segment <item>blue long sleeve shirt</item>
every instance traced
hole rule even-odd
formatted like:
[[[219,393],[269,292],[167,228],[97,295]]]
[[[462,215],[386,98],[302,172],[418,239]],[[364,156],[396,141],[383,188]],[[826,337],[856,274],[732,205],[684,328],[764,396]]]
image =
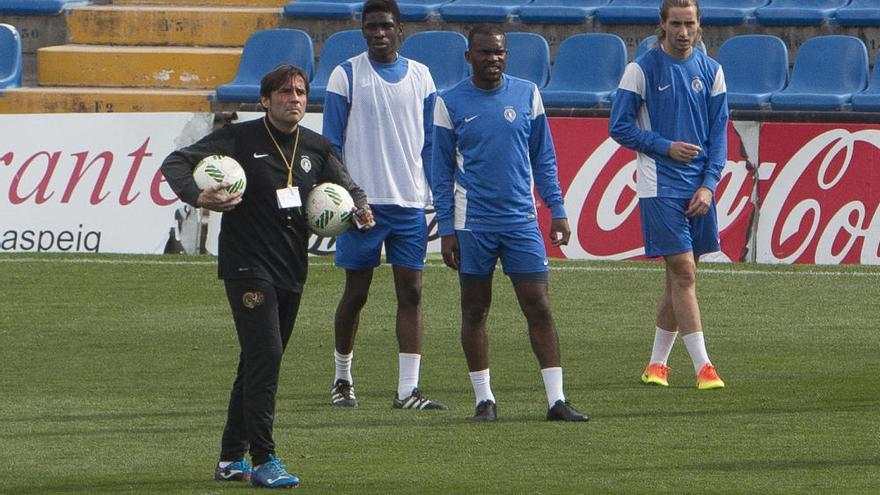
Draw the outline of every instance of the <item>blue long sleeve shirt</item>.
[[[499,87],[489,91],[478,89],[468,78],[439,94],[435,107],[434,124],[432,186],[440,236],[450,235],[457,229],[490,232],[506,231],[537,223],[533,186],[550,209],[553,218],[566,218],[561,190],[558,180],[556,156],[546,115],[537,87],[531,82],[505,75]]]
[[[699,187],[706,187],[714,193],[726,161],[728,112],[726,86],[721,65],[700,50],[694,50],[687,60],[678,60],[668,56],[659,46],[650,50],[627,66],[612,105],[609,129],[611,137],[620,144],[637,152],[637,187],[639,197],[661,197],[690,199]],[[700,146],[703,150],[689,163],[680,163],[669,158],[668,152],[673,141],[683,141]]]

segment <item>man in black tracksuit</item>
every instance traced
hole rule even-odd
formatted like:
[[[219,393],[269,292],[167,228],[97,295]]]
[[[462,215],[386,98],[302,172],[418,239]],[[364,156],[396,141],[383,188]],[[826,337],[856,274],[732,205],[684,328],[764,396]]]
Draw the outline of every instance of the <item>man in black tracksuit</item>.
[[[215,480],[249,480],[255,485],[273,488],[289,488],[299,485],[299,479],[287,472],[276,456],[272,432],[277,387],[282,355],[293,329],[307,272],[309,232],[301,204],[315,185],[324,182],[338,183],[350,192],[357,207],[362,209],[361,223],[371,225],[372,218],[364,193],[353,181],[325,138],[297,124],[304,115],[309,81],[299,68],[283,64],[267,73],[261,81],[261,104],[266,110],[265,118],[222,127],[194,144],[171,153],[162,164],[162,173],[179,198],[188,204],[224,213],[219,236],[218,275],[224,281],[241,349],[237,373],[230,397],[219,462],[215,471]],[[246,193],[229,194],[225,189],[226,183],[199,190],[191,173],[198,162],[209,155],[229,155],[241,164],[247,179]],[[254,469],[244,456],[249,450]]]

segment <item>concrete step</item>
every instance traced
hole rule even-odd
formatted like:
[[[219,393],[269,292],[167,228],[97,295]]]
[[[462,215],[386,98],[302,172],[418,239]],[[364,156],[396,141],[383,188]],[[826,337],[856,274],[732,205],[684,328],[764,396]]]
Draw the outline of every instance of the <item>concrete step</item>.
[[[241,48],[215,48],[124,46],[100,46],[71,44],[40,48],[37,53],[38,81],[41,86],[77,86],[199,89],[213,89],[232,80],[236,74],[241,54]]]
[[[112,5],[180,5],[184,3],[187,5],[212,6],[245,6],[268,7],[275,7],[283,10],[283,6],[291,0],[185,0],[185,2],[178,0],[112,0]]]
[[[27,113],[91,113],[114,112],[212,112],[212,105],[209,97],[214,92],[206,90],[163,90],[149,89],[84,87],[80,88],[35,87],[11,89],[0,92],[0,114]]]
[[[283,16],[280,8],[191,6],[137,5],[98,5],[72,8],[67,18],[70,43],[82,44],[206,46],[242,46],[253,32],[268,29],[278,28]]]

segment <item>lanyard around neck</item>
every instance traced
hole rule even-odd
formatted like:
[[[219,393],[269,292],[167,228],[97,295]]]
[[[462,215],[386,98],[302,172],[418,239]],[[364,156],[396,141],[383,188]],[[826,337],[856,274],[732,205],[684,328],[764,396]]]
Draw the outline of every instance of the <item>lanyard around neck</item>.
[[[295,138],[290,160],[287,159],[278,143],[270,130],[265,117],[263,121],[267,132],[288,170],[287,187],[293,187],[292,163],[295,158],[300,134],[300,128],[297,126]]]

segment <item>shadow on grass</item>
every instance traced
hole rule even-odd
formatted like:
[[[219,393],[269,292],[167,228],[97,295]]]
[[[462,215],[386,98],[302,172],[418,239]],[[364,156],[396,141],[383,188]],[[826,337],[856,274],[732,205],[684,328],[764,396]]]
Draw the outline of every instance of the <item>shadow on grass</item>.
[[[64,437],[87,435],[147,434],[188,433],[201,430],[206,431],[215,430],[219,427],[214,423],[202,425],[189,423],[185,426],[165,426],[153,424],[158,421],[177,420],[188,418],[207,418],[218,417],[225,418],[225,410],[221,411],[172,411],[141,413],[134,412],[118,413],[111,412],[36,416],[23,416],[7,419],[8,423],[26,423],[31,426],[28,430],[9,433],[0,433],[0,439],[14,440],[18,439]],[[33,428],[45,428],[51,431],[32,431]],[[79,427],[71,426],[71,423],[84,423]]]
[[[680,410],[664,409],[663,414],[664,418],[677,417],[684,417],[711,416],[715,417],[728,416],[756,415],[763,416],[808,413],[832,413],[869,411],[875,413],[878,409],[878,403],[874,401],[848,404],[843,404],[838,402],[816,403],[806,404],[787,408],[779,407],[736,408],[725,402],[718,402],[718,409]],[[606,416],[600,414],[590,416],[599,419],[621,420],[641,418],[654,419],[658,416],[655,410],[649,409],[645,411],[616,413]],[[724,392],[714,392],[722,394]]]
[[[146,426],[144,427],[133,426],[124,428],[120,427],[103,427],[75,429],[66,428],[58,431],[32,432],[27,432],[4,434],[0,434],[0,439],[5,440],[29,439],[34,438],[51,438],[55,437],[68,438],[80,436],[103,435],[118,435],[149,434],[153,435],[160,434],[187,434],[199,431],[214,431],[218,430],[218,425],[213,425],[178,427]]]
[[[880,457],[873,458],[837,459],[818,460],[804,459],[768,459],[762,460],[754,459],[725,462],[716,462],[685,464],[667,464],[664,469],[670,471],[695,471],[703,473],[710,471],[717,472],[747,472],[801,470],[815,470],[831,468],[840,468],[853,467],[857,468],[872,467],[880,467]],[[619,467],[599,468],[598,471],[617,472],[641,472],[645,471],[645,466],[617,466]]]
[[[250,492],[254,489],[249,483],[216,482],[207,477],[204,481],[198,480],[161,479],[141,480],[124,479],[121,475],[119,480],[93,481],[72,478],[56,480],[52,482],[28,486],[17,486],[10,492],[21,495],[70,494],[100,494],[145,493],[158,494],[165,493],[199,493],[204,494]]]
[[[37,423],[41,422],[56,423],[87,421],[110,421],[133,420],[156,419],[167,418],[176,419],[190,417],[200,418],[218,414],[224,416],[226,415],[226,409],[221,410],[179,411],[133,412],[110,412],[52,415],[52,414],[33,416],[19,416],[6,419],[7,422],[14,422]]]

